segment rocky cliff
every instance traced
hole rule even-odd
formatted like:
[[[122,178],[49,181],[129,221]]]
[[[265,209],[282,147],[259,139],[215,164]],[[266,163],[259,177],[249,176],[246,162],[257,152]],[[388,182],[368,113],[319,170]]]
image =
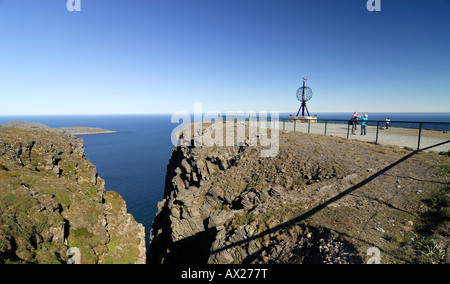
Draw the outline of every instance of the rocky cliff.
[[[426,237],[418,230],[424,222],[422,216],[431,208],[423,201],[438,192],[443,192],[448,203],[449,166],[450,162],[448,155],[439,155],[435,153],[417,153],[395,147],[387,147],[363,142],[291,132],[280,132],[278,154],[273,157],[261,157],[262,146],[258,143],[250,146],[248,136],[244,145],[231,147],[184,146],[174,147],[167,169],[165,192],[151,230],[150,262],[186,264],[203,263],[362,263],[369,260],[368,252],[380,251],[382,263],[404,263],[417,262],[422,254],[420,243]],[[435,238],[437,263],[444,261],[448,240],[448,226],[444,233]],[[205,127],[201,130],[210,136],[211,128]],[[179,140],[185,139],[180,131]],[[248,126],[245,133],[250,133]]]
[[[85,157],[83,140],[66,134],[61,131],[44,128],[28,128],[0,127],[0,263],[66,263],[69,259],[67,252],[69,248],[79,249],[80,255],[72,259],[80,259],[82,263],[145,263],[146,259],[144,227],[135,221],[132,215],[127,213],[126,204],[118,193],[105,190],[105,182],[98,176],[96,168]]]

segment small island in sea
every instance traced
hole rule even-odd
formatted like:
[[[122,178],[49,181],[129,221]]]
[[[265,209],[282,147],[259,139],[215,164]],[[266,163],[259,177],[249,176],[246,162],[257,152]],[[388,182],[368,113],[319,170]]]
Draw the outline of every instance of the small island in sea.
[[[61,128],[56,128],[57,130],[61,130],[69,134],[76,135],[85,135],[104,134],[117,133],[117,131],[112,131],[99,128],[89,127],[63,127]]]
[[[99,128],[91,127],[68,127],[52,128],[44,124],[34,122],[20,121],[11,121],[0,125],[4,127],[27,128],[33,128],[51,130],[49,129],[59,130],[64,132],[68,134],[77,135],[83,135],[104,134],[117,133],[117,131],[112,131]]]

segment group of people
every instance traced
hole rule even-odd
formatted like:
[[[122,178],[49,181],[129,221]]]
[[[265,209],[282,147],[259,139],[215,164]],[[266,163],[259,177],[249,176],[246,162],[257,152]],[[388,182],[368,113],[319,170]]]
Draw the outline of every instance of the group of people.
[[[360,121],[361,123],[361,135],[366,135],[366,128],[367,124],[368,116],[366,113],[365,115],[359,114],[358,116],[357,112],[354,112],[354,113],[349,122],[349,123],[352,127],[352,135],[356,135],[355,131],[357,130],[357,126]],[[362,117],[361,118],[361,119],[358,118]]]
[[[360,121],[361,123],[361,135],[366,135],[366,130],[368,118],[368,115],[366,114],[362,115],[362,114],[357,115],[359,114],[356,112],[355,111],[349,122],[350,125],[352,125],[352,135],[356,135],[355,131],[357,130],[357,126]],[[389,127],[390,121],[390,118],[387,118],[386,121],[386,131]]]

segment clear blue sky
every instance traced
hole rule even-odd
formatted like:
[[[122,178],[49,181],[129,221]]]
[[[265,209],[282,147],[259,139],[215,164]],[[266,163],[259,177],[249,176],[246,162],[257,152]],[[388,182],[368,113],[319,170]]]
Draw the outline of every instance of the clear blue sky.
[[[381,0],[382,12],[368,12],[365,0],[89,0],[81,0],[82,12],[67,12],[65,0],[0,0],[0,115],[53,114],[103,114],[168,113],[185,110],[192,112],[196,102],[203,103],[203,111],[218,110],[268,111],[297,112],[299,105],[294,93],[302,85],[302,77],[306,76],[314,95],[308,106],[310,112],[388,112],[399,111],[450,112],[450,0]]]

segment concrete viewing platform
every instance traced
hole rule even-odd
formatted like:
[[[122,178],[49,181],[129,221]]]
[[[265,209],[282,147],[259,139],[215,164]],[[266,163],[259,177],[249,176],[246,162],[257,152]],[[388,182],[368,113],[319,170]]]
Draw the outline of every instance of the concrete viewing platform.
[[[418,148],[422,149],[442,143],[450,140],[450,131],[424,129],[420,130],[416,128],[400,127],[394,127],[390,126],[389,129],[385,129],[384,125],[378,128],[374,125],[366,125],[366,135],[361,135],[361,125],[358,125],[354,135],[351,132],[351,126],[343,123],[327,122],[317,122],[317,118],[308,123],[310,121],[302,119],[303,117],[290,117],[288,121],[279,121],[279,131],[293,131],[313,134],[327,136],[331,136],[376,143],[382,145],[386,145],[395,146],[417,150]],[[427,151],[440,152],[450,151],[450,143],[427,149]],[[239,122],[248,125],[248,121],[243,122]],[[270,122],[267,122],[267,128]]]
[[[378,129],[378,142],[377,139],[377,126],[367,125],[366,131],[366,135],[361,135],[361,125],[358,125],[354,135],[351,132],[351,125],[348,129],[348,125],[328,122],[326,126],[326,134],[325,131],[325,122],[320,122],[312,124],[288,122],[280,122],[280,130],[295,131],[307,133],[347,138],[347,133],[349,133],[348,138],[358,140],[370,142],[376,142],[382,145],[390,145],[402,147],[407,147],[416,150],[419,142],[419,129],[398,127],[390,127],[387,131],[383,126],[382,129]],[[447,131],[422,129],[420,141],[420,147],[421,149],[450,140],[450,133]],[[441,152],[450,151],[450,143],[448,143],[428,150],[430,151]]]
[[[289,118],[289,122],[294,122],[294,121],[302,123],[309,123],[307,122],[316,123],[317,121],[317,117],[315,116],[290,116]]]

